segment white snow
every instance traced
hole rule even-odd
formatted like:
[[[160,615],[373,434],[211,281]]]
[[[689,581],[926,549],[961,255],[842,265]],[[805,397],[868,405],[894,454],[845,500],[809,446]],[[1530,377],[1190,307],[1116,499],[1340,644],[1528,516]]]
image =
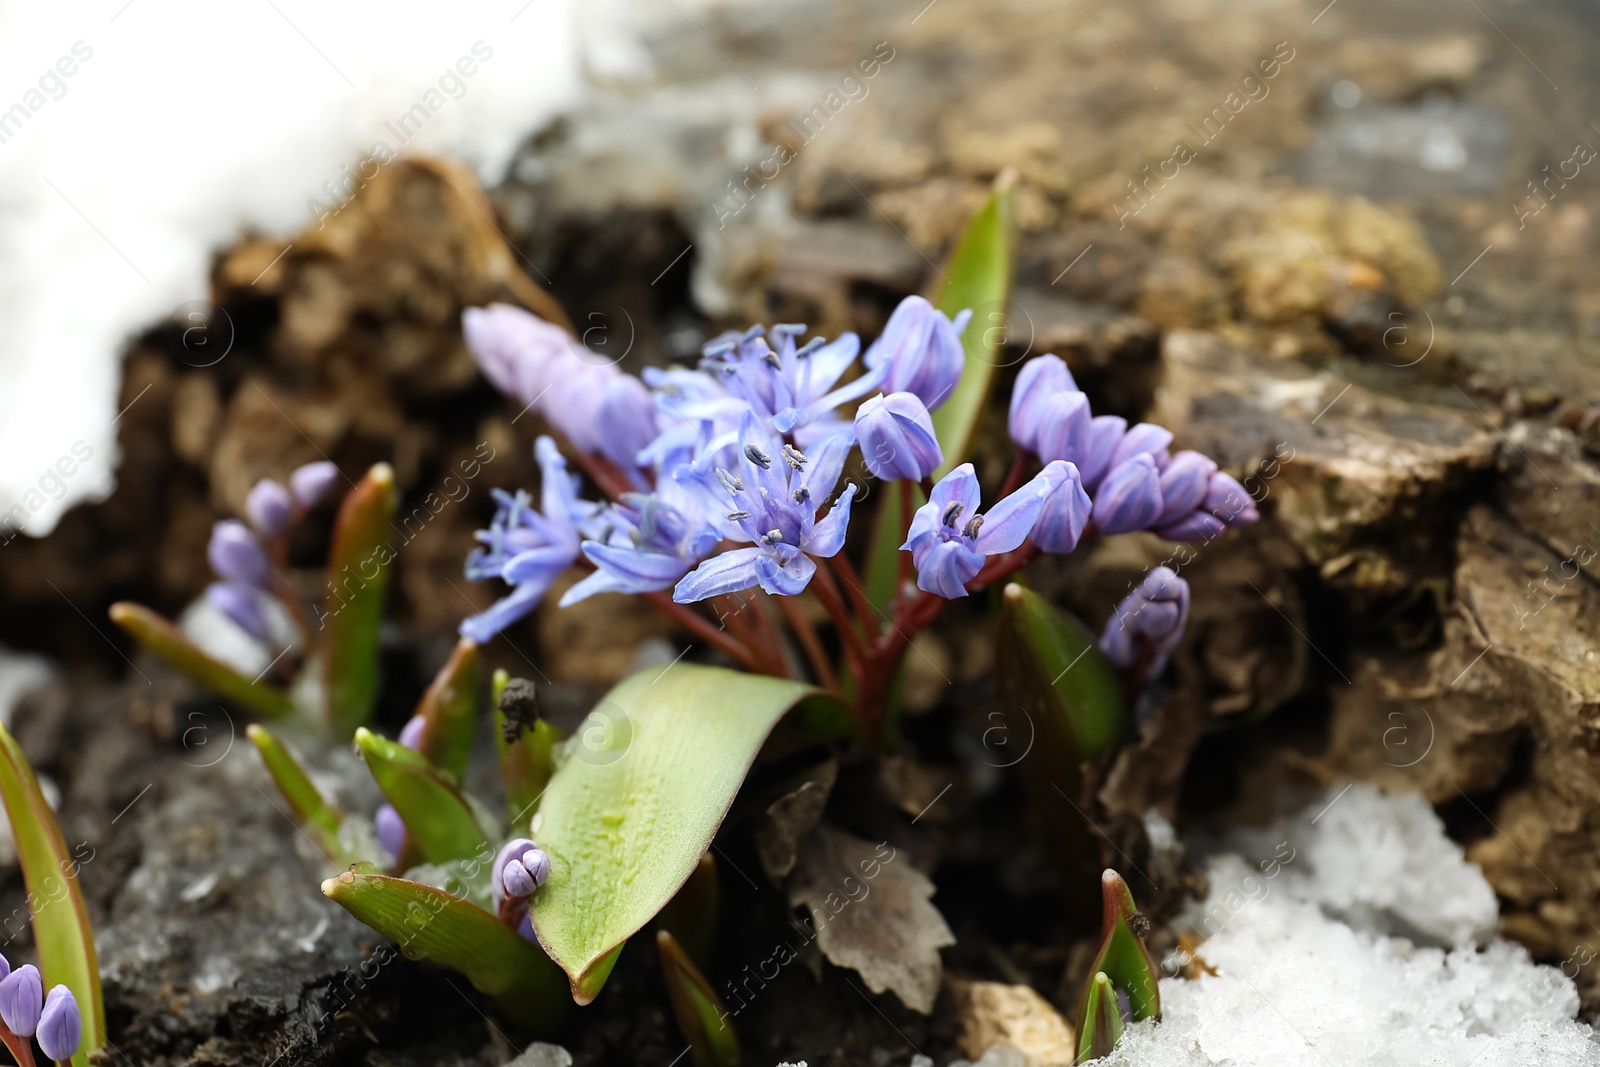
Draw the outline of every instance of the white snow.
[[[1181,925],[1210,936],[1197,951],[1218,976],[1162,979],[1163,1021],[1132,1026],[1107,1067],[1212,1067],[1223,1064],[1322,1067],[1557,1067],[1600,1063],[1600,1051],[1589,1026],[1574,1021],[1579,1001],[1572,981],[1557,968],[1533,964],[1524,948],[1493,936],[1496,900],[1478,868],[1466,862],[1428,805],[1418,796],[1385,796],[1368,785],[1329,793],[1271,829],[1234,835],[1238,853],[1219,854],[1209,862],[1209,899],[1192,907]],[[1452,947],[1427,947],[1391,932],[1403,929]],[[1580,956],[1569,961],[1568,974],[1593,962]]]
[[[267,0],[222,4],[191,0],[114,0],[61,4],[0,0],[0,345],[0,542],[16,527],[43,536],[73,502],[103,498],[113,487],[121,353],[129,336],[206,297],[209,258],[246,230],[290,236],[345,198],[351,172],[388,152],[448,152],[497,181],[517,143],[577,97],[583,37],[575,24],[575,0],[505,0],[459,5],[416,2]]]

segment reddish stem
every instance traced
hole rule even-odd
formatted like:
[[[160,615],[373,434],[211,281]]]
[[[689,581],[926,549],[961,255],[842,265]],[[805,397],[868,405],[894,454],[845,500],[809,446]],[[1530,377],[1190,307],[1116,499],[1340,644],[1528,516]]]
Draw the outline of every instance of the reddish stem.
[[[847,587],[847,595],[864,635],[869,639],[874,629],[873,623],[878,613],[866,595],[859,576],[854,567],[845,554],[841,552],[825,562],[836,569],[839,577]]]
[[[1016,490],[1021,484],[1028,465],[1028,454],[1019,449],[1009,470],[996,499],[1002,499]]]
[[[0,1042],[3,1042],[16,1060],[19,1067],[36,1067],[32,1054],[30,1041],[15,1034],[7,1027],[0,1025]]]
[[[777,599],[778,609],[783,612],[805,653],[816,680],[826,689],[837,690],[838,678],[831,662],[810,619],[795,598],[781,597]]]
[[[673,601],[664,592],[655,591],[642,594],[656,609],[708,643],[720,649],[747,669],[757,673],[771,673],[750,648],[714,625],[694,611]]]
[[[864,683],[866,668],[866,655],[838,589],[828,568],[819,567],[811,587],[821,604],[831,617],[839,634],[846,657],[859,683]]]

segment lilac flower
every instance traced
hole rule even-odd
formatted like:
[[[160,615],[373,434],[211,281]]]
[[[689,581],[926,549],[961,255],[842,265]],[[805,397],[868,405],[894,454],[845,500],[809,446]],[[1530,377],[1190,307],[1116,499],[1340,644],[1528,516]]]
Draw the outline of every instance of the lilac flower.
[[[713,499],[726,506],[731,536],[753,543],[753,547],[731,550],[706,560],[676,585],[673,599],[682,604],[759,585],[770,594],[792,596],[804,590],[816,568],[812,556],[831,557],[843,547],[855,485],[848,485],[825,517],[818,522],[816,513],[834,489],[852,441],[848,432],[827,437],[814,448],[810,457],[769,435],[754,412],[745,412],[740,424],[738,474],[719,467],[715,473],[719,491],[710,490]]]
[[[971,310],[961,311],[952,321],[921,296],[911,296],[903,300],[893,312],[882,333],[867,351],[865,361],[869,370],[886,372],[882,387],[887,392],[912,392],[931,410],[936,409],[949,398],[964,371],[965,355],[960,336],[971,319]]]
[[[547,880],[551,869],[551,862],[547,854],[527,838],[517,838],[507,843],[497,855],[493,869],[493,894],[496,900],[514,900],[528,897]]]
[[[405,824],[395,808],[391,804],[385,803],[377,809],[374,820],[375,831],[380,847],[387,853],[398,860],[404,847],[406,832]]]
[[[1027,361],[1017,375],[1010,402],[1008,428],[1012,441],[1025,451],[1042,456],[1041,437],[1055,414],[1051,409],[1051,402],[1059,396],[1077,393],[1081,395],[1065,362],[1052,353]]]
[[[262,588],[266,587],[271,568],[257,536],[238,520],[226,519],[215,523],[207,551],[208,559],[214,572],[222,579]]]
[[[866,466],[875,477],[886,480],[902,479],[919,482],[933,473],[943,462],[943,455],[927,408],[914,393],[896,392],[868,399],[858,410],[855,421],[855,431]]]
[[[1260,518],[1253,498],[1238,481],[1226,473],[1218,471],[1211,474],[1208,482],[1206,494],[1200,506],[1206,512],[1218,518],[1227,526],[1255,523]]]
[[[1250,524],[1258,520],[1259,516],[1252,499],[1234,478],[1215,469],[1215,464],[1204,457],[1187,459],[1195,453],[1178,453],[1162,476],[1164,501],[1168,495],[1168,484],[1173,482],[1172,494],[1183,493],[1180,504],[1193,500],[1193,505],[1187,511],[1178,506],[1165,508],[1155,532],[1166,540],[1195,543],[1213,540],[1229,526]]]
[[[79,1050],[82,1033],[82,1018],[73,994],[67,986],[59,984],[52,988],[46,998],[37,1031],[37,1039],[41,1049],[49,1060],[63,1062],[70,1060]]]
[[[596,422],[600,432],[599,451],[624,471],[632,473],[640,466],[640,453],[658,436],[655,400],[642,381],[632,375],[617,373],[610,377],[602,394],[596,414]]]
[[[71,1059],[79,1051],[82,1029],[82,1018],[73,994],[66,985],[58,985],[51,989],[45,1001],[37,1036],[41,1049],[50,1060],[63,1062]]]
[[[206,599],[216,609],[257,640],[265,642],[270,639],[270,627],[262,609],[259,592],[253,587],[242,582],[212,582],[206,589]]]
[[[276,537],[287,529],[292,517],[294,503],[289,491],[280,484],[270,479],[264,478],[258,481],[247,496],[245,504],[246,515],[257,531],[269,537]]]
[[[1171,652],[1181,639],[1189,608],[1190,592],[1188,584],[1169,568],[1160,565],[1150,571],[1139,585],[1118,606],[1097,643],[1113,664],[1124,670],[1139,669],[1141,682],[1156,677],[1165,667]]]
[[[462,621],[460,633],[482,644],[534,609],[555,578],[575,561],[580,551],[580,527],[593,520],[601,505],[577,499],[578,480],[567,472],[565,461],[549,437],[539,437],[534,451],[542,471],[541,510],[536,512],[526,491],[512,495],[497,489],[493,492],[499,507],[489,528],[474,535],[485,547],[475,549],[467,561],[466,574],[469,579],[501,578],[515,589],[485,612]]]
[[[301,508],[309,509],[322,500],[340,475],[337,468],[332,462],[320,461],[303,465],[292,472],[290,476],[290,488],[294,498]]]
[[[0,980],[0,1018],[12,1032],[22,1037],[29,1037],[35,1032],[41,1016],[43,999],[43,985],[38,971],[32,964],[26,964],[11,972],[4,980]]]
[[[520,308],[498,303],[484,308],[468,308],[462,312],[463,335],[470,353],[492,385],[500,392],[531,406],[537,404],[552,383],[551,372],[564,362],[573,342],[565,330]]]
[[[1161,515],[1163,508],[1159,471],[1149,453],[1141,453],[1115,466],[1095,491],[1092,516],[1100,531],[1107,534],[1125,533],[1149,528]]]
[[[673,475],[662,479],[655,494],[628,494],[605,514],[611,530],[605,538],[584,542],[583,554],[598,569],[568,590],[559,603],[563,608],[601,592],[639,593],[669,589],[699,564],[723,540],[722,526],[707,519],[698,495]],[[682,468],[684,478],[692,474]]]
[[[1091,499],[1083,487],[1081,477],[1075,465],[1064,461],[1054,461],[1045,469],[1060,468],[1056,483],[1047,496],[1039,516],[1028,538],[1042,551],[1061,554],[1069,553],[1076,548],[1087,526],[1092,508]]]
[[[728,332],[706,344],[701,365],[725,390],[724,397],[716,398],[712,411],[702,405],[698,414],[727,419],[741,415],[736,403],[741,402],[779,434],[794,434],[800,447],[810,447],[822,438],[838,432],[844,424],[832,414],[836,408],[877,388],[884,375],[868,373],[841,387],[833,388],[843,374],[855,361],[860,349],[858,336],[847,332],[829,344],[818,337],[798,347],[795,339],[806,331],[802,324],[777,324],[766,330],[758,325],[742,333]]]
[[[414,715],[407,722],[400,732],[399,739],[400,744],[415,751],[420,751],[422,738],[426,728],[426,717],[421,715]]]
[[[1200,453],[1186,450],[1176,454],[1162,472],[1159,481],[1163,510],[1153,525],[1160,527],[1171,524],[1186,516],[1202,504],[1208,489],[1210,476],[1218,470],[1216,463]]]
[[[1068,477],[1067,464],[1057,461],[982,515],[977,512],[981,495],[972,463],[963,463],[935,484],[928,502],[916,511],[901,550],[912,552],[919,589],[951,599],[966,596],[965,584],[980,572],[986,556],[1004,553],[1018,548],[1031,532],[1050,494]]]

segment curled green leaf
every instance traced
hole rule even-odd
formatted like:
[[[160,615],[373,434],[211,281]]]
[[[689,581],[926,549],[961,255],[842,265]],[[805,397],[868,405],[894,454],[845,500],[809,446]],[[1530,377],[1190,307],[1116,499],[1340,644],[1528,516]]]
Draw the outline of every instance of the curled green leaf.
[[[322,882],[322,892],[369,926],[398,943],[399,950],[409,958],[427,958],[463,973],[477,989],[493,997],[509,1018],[537,1037],[556,1037],[571,1008],[563,974],[538,946],[524,939],[495,916],[460,897],[428,885],[366,871],[351,870]],[[492,853],[480,854],[479,862],[492,863]]]
[[[295,709],[288,694],[273,687],[255,682],[196,646],[177,626],[144,606],[130,602],[117,602],[108,610],[111,621],[164,661],[222,697],[267,719],[279,719],[289,716]]]
[[[1096,971],[1086,986],[1085,994],[1086,1008],[1080,1025],[1078,1051],[1075,1063],[1082,1064],[1109,1056],[1122,1036],[1124,1028],[1121,1012],[1113,985],[1105,973]]]
[[[399,502],[393,470],[386,462],[374,465],[344,499],[335,522],[327,572],[326,600],[317,610],[316,625],[324,632],[323,665],[329,726],[337,737],[345,737],[369,720],[379,689],[379,637],[386,591],[395,553],[390,543],[394,529],[392,521]]]
[[[418,750],[459,784],[464,780],[476,729],[479,694],[482,683],[483,664],[478,645],[469,638],[460,637],[451,657],[437,675],[414,711],[424,722]]]
[[[9,822],[25,884],[41,975],[48,988],[61,983],[71,990],[83,1016],[83,1043],[72,1061],[74,1067],[89,1067],[89,1053],[105,1044],[106,1022],[95,944],[77,874],[81,863],[93,859],[93,849],[85,858],[82,845],[70,852],[30,765],[10,732],[0,725],[0,795]]]
[[[355,739],[357,748],[384,794],[406,825],[409,840],[428,863],[441,864],[477,854],[488,847],[488,836],[469,802],[452,782],[419,753],[362,728],[357,729]]]
[[[662,973],[677,1024],[692,1050],[696,1067],[737,1067],[740,1062],[740,1048],[725,1006],[708,981],[668,931],[663,929],[657,932],[657,943]]]

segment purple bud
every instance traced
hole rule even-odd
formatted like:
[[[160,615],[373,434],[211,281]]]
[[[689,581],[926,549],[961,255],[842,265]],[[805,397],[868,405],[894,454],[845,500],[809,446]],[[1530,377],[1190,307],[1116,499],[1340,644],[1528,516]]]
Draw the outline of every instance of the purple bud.
[[[1225,530],[1225,524],[1218,518],[1204,511],[1197,510],[1189,513],[1174,523],[1155,529],[1157,536],[1169,541],[1191,543],[1207,542],[1216,538]]]
[[[598,408],[596,417],[600,428],[600,447],[604,455],[625,471],[635,471],[640,465],[637,455],[655,440],[658,433],[655,398],[641,380],[629,374],[617,374],[610,376]]]
[[[270,639],[270,629],[260,603],[260,594],[254,587],[236,582],[213,582],[206,588],[206,599],[212,606],[253,637],[264,642]]]
[[[79,1050],[82,1032],[82,1018],[73,994],[65,985],[57,985],[48,993],[37,1029],[37,1039],[41,1049],[50,1060],[61,1062],[70,1060]]]
[[[303,508],[311,508],[321,501],[333,485],[339,475],[337,467],[332,462],[320,461],[303,465],[292,472],[290,476],[290,488],[296,502]]]
[[[1106,415],[1096,417],[1092,420],[1082,459],[1074,459],[1087,489],[1094,490],[1113,465],[1113,459],[1127,429],[1126,420],[1118,416]]]
[[[1205,512],[1214,516],[1228,526],[1255,523],[1260,517],[1252,497],[1236,479],[1220,470],[1210,475],[1205,496],[1200,506]]]
[[[1159,474],[1149,454],[1140,454],[1117,465],[1095,491],[1092,516],[1101,533],[1114,534],[1146,529],[1161,515],[1162,505]]]
[[[971,317],[971,311],[963,311],[952,321],[921,296],[911,296],[903,300],[893,312],[882,333],[864,356],[868,367],[874,369],[886,364],[889,369],[882,387],[885,392],[912,392],[931,410],[936,409],[950,397],[964,370],[965,355],[960,336]]]
[[[260,479],[246,497],[245,510],[251,524],[262,534],[271,537],[281,534],[288,526],[292,517],[293,501],[288,490],[278,483],[270,479]]]
[[[574,342],[565,330],[522,309],[504,304],[495,304],[485,308],[468,308],[462,315],[463,332],[469,351],[485,375],[497,390],[520,401],[524,405],[539,405],[541,411],[548,411],[546,394],[553,383],[555,370],[564,365],[571,352]]]
[[[1047,463],[1058,459],[1075,463],[1088,451],[1094,427],[1088,397],[1081,392],[1066,392],[1053,395],[1042,404],[1043,415],[1037,441],[1039,457]]]
[[[1079,391],[1066,363],[1052,353],[1027,361],[1019,372],[1013,390],[1009,408],[1008,429],[1012,440],[1025,451],[1039,455],[1041,427],[1047,401],[1055,395]]]
[[[1164,470],[1170,461],[1167,451],[1173,437],[1170,431],[1156,424],[1140,423],[1128,430],[1115,450],[1112,466],[1141,454],[1149,454],[1158,470]]]
[[[1216,463],[1200,453],[1186,450],[1176,454],[1162,472],[1160,479],[1163,510],[1155,525],[1162,526],[1174,523],[1199,507],[1204,500],[1208,489],[1210,476],[1217,470]]]
[[[391,856],[398,859],[403,849],[406,835],[406,826],[393,805],[386,803],[379,807],[374,817],[375,831],[380,847]]]
[[[11,968],[8,960],[2,955],[0,955],[0,980],[2,980],[10,974]]]
[[[533,881],[535,889],[543,885],[547,880],[551,871],[551,862],[547,853],[542,850],[534,849],[523,854],[520,863],[527,870]]]
[[[426,718],[421,715],[416,715],[407,721],[399,735],[399,743],[415,751],[421,751],[420,745],[426,726]]]
[[[1151,570],[1140,584],[1118,606],[1100,638],[1099,647],[1116,666],[1125,670],[1134,668],[1145,657],[1143,679],[1153,678],[1163,670],[1172,650],[1181,638],[1188,613],[1190,593],[1188,584],[1169,568],[1161,565]]]
[[[575,449],[589,453],[604,452],[609,428],[601,428],[601,410],[613,380],[620,375],[608,366],[594,366],[575,356],[568,356],[553,371],[550,386],[539,408],[551,425],[563,434]]]
[[[1055,553],[1069,553],[1076,547],[1086,527],[1092,508],[1091,500],[1083,488],[1080,475],[1075,465],[1069,462],[1055,461],[1045,467],[1045,473],[1055,484],[1046,498],[1040,515],[1029,535],[1032,542],[1043,551]]]
[[[855,420],[855,430],[865,464],[875,477],[885,480],[906,480],[919,482],[933,473],[943,462],[943,455],[928,411],[922,400],[910,392],[896,392],[868,400],[858,409]]]
[[[522,859],[525,854],[539,851],[534,843],[526,838],[515,838],[510,841],[497,853],[493,870],[492,888],[497,900],[506,897],[505,873],[508,866],[514,864],[521,866]],[[518,877],[513,875],[513,881]]]
[[[213,570],[220,578],[264,588],[270,573],[270,566],[257,536],[238,520],[226,519],[215,523],[207,551],[208,559]]]
[[[501,874],[501,889],[508,898],[524,898],[532,895],[536,887],[532,877],[521,862],[514,861],[507,864]]]
[[[33,965],[27,964],[10,973],[4,980],[0,980],[0,1018],[13,1033],[23,1037],[31,1036],[35,1032],[41,1016],[43,1001],[43,987],[39,973]]]

